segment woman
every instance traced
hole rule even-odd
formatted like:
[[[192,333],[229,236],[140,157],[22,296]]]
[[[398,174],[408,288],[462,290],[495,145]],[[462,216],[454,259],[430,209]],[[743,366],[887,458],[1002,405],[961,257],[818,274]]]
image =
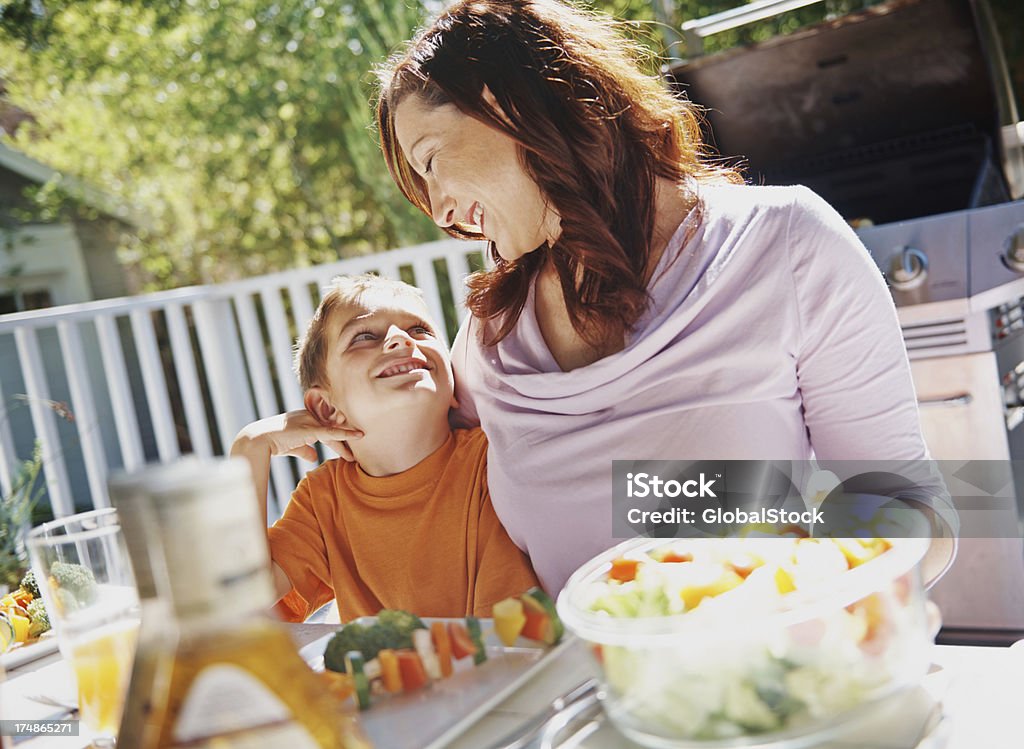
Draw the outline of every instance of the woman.
[[[557,592],[577,565],[615,542],[611,532],[612,459],[921,459],[926,457],[907,358],[893,304],[880,275],[857,237],[829,206],[807,189],[745,186],[735,172],[709,162],[701,145],[695,108],[640,72],[634,51],[607,20],[550,0],[463,0],[449,9],[383,70],[377,118],[387,165],[402,192],[452,236],[488,240],[494,269],[471,277],[468,304],[472,314],[453,345],[461,424],[481,423],[490,440],[489,483],[495,508],[512,537],[530,556],[545,587]]]

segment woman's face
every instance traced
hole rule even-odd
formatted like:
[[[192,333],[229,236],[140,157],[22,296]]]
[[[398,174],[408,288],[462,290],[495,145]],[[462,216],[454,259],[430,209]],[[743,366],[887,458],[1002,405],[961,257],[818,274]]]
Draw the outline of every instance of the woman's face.
[[[408,95],[400,102],[394,113],[396,138],[406,159],[425,182],[432,217],[439,226],[446,227],[456,223],[474,227],[495,244],[499,255],[507,261],[512,261],[559,237],[560,223],[557,213],[546,205],[541,189],[525,171],[520,161],[518,146],[511,137],[461,112],[455,105],[430,106],[419,95]]]

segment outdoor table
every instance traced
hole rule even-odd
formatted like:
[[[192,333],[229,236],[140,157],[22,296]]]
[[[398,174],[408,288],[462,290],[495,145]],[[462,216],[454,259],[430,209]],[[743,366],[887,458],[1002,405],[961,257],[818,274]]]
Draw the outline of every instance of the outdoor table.
[[[824,749],[910,749],[919,745],[923,749],[1020,749],[1024,744],[1024,642],[1013,648],[934,646],[932,670],[919,687],[878,711],[878,715],[848,727],[838,738],[820,745]],[[546,710],[552,700],[598,672],[584,645],[577,641],[548,663],[537,675],[449,745],[454,749],[485,749],[523,724],[530,717]],[[45,694],[63,686],[63,694],[70,692],[70,673],[57,653],[13,669],[0,689],[0,719],[37,720],[53,715],[56,708],[27,699],[28,695]],[[605,723],[575,746],[584,749],[627,749],[634,746]],[[18,741],[17,746],[27,749],[81,749],[88,745],[88,738],[47,736]],[[335,630],[337,625],[320,624],[288,624],[299,647]],[[945,716],[941,726],[920,744],[922,728],[937,709]]]

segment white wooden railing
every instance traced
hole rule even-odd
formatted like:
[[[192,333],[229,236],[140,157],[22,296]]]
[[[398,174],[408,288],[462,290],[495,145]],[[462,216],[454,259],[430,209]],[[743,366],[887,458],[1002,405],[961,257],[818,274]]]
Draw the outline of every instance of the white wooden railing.
[[[108,505],[106,482],[112,469],[135,469],[147,462],[171,462],[187,451],[206,456],[225,452],[240,427],[252,420],[302,406],[302,395],[291,365],[294,340],[312,316],[322,287],[337,275],[374,271],[393,278],[405,278],[421,288],[436,320],[444,327],[446,317],[438,265],[446,269],[454,312],[449,305],[448,324],[452,328],[464,318],[464,279],[484,245],[447,239],[439,242],[244,280],[0,316],[0,400],[6,407],[0,418],[0,491],[10,492],[12,476],[37,439],[41,445],[49,503],[56,516]],[[278,517],[298,478],[311,467],[310,463],[273,461],[269,517]],[[28,409],[16,408],[23,399]]]

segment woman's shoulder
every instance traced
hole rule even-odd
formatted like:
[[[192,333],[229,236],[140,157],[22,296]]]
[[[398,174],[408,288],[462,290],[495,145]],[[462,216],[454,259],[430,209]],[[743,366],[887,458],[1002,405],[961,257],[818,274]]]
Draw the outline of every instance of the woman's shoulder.
[[[723,183],[703,183],[696,188],[698,206],[678,227],[666,251],[670,261],[681,254],[689,256],[703,256],[711,263],[722,249],[741,245],[748,250],[744,256],[751,257],[758,254],[749,251],[753,239],[769,248],[777,247],[780,239],[784,241],[790,229],[791,221],[795,213],[807,213],[809,208],[817,203],[826,204],[808,188],[801,186],[765,186]]]
[[[705,217],[711,218],[732,216],[738,217],[755,212],[778,212],[787,213],[794,208],[801,210],[820,210],[822,206],[828,207],[826,202],[808,187],[801,185],[778,186],[718,183],[710,183],[699,186],[698,193]]]
[[[793,242],[810,237],[842,237],[847,240],[852,237],[852,231],[834,208],[810,188],[801,185],[779,186],[713,184],[699,187],[700,217],[705,239],[716,237],[724,242],[731,238],[744,238],[745,243],[754,235],[769,246],[778,246],[781,242],[788,246]]]

